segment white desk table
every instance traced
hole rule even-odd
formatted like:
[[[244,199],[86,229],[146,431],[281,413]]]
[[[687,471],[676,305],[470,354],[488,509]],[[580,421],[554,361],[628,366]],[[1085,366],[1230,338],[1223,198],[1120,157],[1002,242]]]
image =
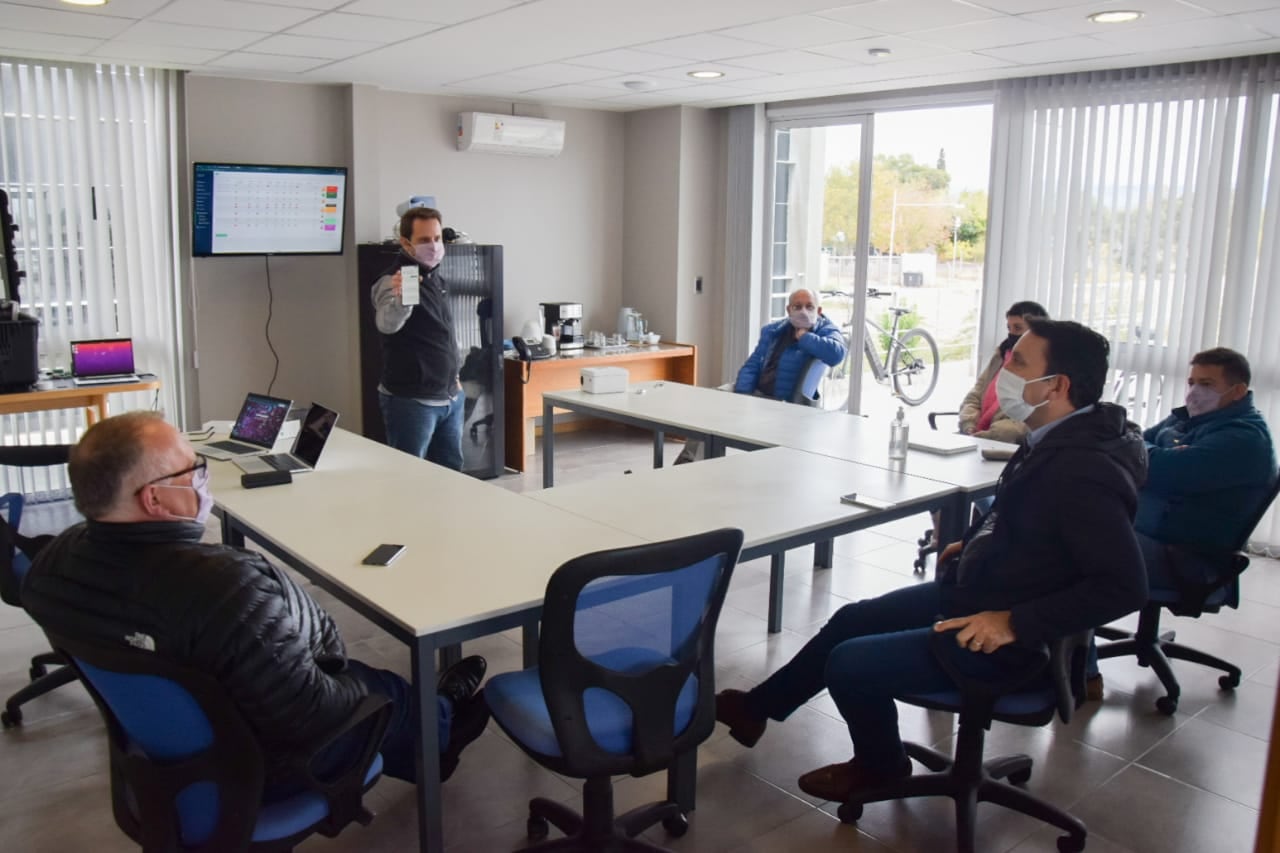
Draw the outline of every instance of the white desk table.
[[[420,697],[418,775],[420,849],[436,853],[443,850],[443,820],[440,793],[436,702],[431,701],[436,679],[435,653],[467,640],[523,625],[526,662],[537,653],[536,628],[548,577],[562,563],[585,552],[639,544],[641,537],[577,516],[412,457],[340,429],[332,434],[317,471],[297,475],[291,484],[251,490],[239,485],[240,470],[229,462],[211,462],[212,486],[223,523],[224,541],[241,546],[248,537],[410,646],[414,692]],[[405,553],[389,567],[363,566],[360,561],[377,545],[388,542],[405,544]],[[692,808],[691,773],[675,797]]]
[[[769,631],[780,631],[785,551],[921,512],[925,508],[961,495],[954,486],[902,473],[787,448],[774,448],[660,470],[637,471],[624,479],[608,478],[529,493],[531,499],[627,532],[648,541],[688,535],[720,527],[737,527],[745,532],[743,560],[770,556]],[[840,496],[853,491],[892,503],[888,509],[872,509],[841,503]]]

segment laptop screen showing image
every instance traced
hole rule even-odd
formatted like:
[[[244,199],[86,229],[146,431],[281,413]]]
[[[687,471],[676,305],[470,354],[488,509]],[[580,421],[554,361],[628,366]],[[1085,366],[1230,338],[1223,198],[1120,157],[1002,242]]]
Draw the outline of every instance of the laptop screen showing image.
[[[302,424],[293,451],[293,456],[315,469],[321,453],[338,419],[338,413],[313,402]]]
[[[291,404],[290,400],[251,393],[246,396],[244,404],[231,433],[231,439],[270,449],[272,447],[287,417]]]
[[[133,374],[135,369],[132,339],[101,340],[77,341],[71,343],[72,376],[78,378]]]

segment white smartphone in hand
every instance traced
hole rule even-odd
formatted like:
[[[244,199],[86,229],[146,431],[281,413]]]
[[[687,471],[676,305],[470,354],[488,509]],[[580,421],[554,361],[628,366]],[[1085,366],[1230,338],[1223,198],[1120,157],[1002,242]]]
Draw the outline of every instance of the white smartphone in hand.
[[[418,265],[407,265],[400,268],[402,281],[401,300],[402,306],[410,306],[420,304],[419,293],[420,273]]]

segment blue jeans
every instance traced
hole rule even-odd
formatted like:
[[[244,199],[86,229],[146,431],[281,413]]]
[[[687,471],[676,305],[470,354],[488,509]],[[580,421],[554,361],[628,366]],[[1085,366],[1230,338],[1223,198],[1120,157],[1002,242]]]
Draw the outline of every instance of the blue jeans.
[[[895,697],[952,690],[956,686],[938,662],[931,637],[941,606],[940,586],[930,581],[842,607],[791,661],[746,695],[746,705],[752,713],[781,721],[826,687],[849,726],[855,754],[864,765],[888,771],[898,768],[906,755],[898,730]],[[976,679],[1001,680],[1026,665],[1037,652],[1010,644],[989,655],[961,648],[950,640],[939,646],[960,672]]]
[[[459,472],[463,466],[462,441],[465,401],[465,395],[459,390],[448,405],[440,406],[425,405],[414,399],[387,394],[379,391],[379,401],[389,446]]]

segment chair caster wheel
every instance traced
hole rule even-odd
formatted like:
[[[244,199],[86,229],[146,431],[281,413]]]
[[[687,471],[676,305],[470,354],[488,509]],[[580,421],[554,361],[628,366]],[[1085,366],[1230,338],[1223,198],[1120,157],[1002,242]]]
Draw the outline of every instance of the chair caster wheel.
[[[684,836],[687,832],[689,827],[689,823],[686,815],[682,813],[678,813],[662,819],[662,825],[667,834],[674,838],[679,838]]]
[[[1235,672],[1220,677],[1218,681],[1219,685],[1222,690],[1233,690],[1239,686],[1241,681],[1241,677],[1239,672]]]
[[[851,824],[855,823],[862,817],[863,811],[863,804],[859,803],[845,803],[840,805],[837,811],[837,816],[842,823]]]
[[[1058,837],[1057,842],[1057,847],[1060,853],[1080,853],[1086,849],[1086,836],[1081,836],[1067,835]]]
[[[1165,696],[1157,699],[1155,704],[1158,711],[1163,714],[1171,716],[1176,712],[1178,705],[1178,699],[1170,696]]]
[[[548,821],[540,817],[531,817],[527,820],[526,829],[526,834],[529,841],[534,842],[542,841],[548,837],[549,833],[549,826]]]
[[[42,664],[33,664],[29,669],[29,680],[34,682],[45,676],[48,670],[46,666]]]
[[[15,708],[11,711],[7,710],[0,712],[0,723],[6,730],[16,726],[21,725],[23,718],[21,711]]]
[[[1028,768],[1011,774],[1007,777],[1007,781],[1011,784],[1017,786],[1021,786],[1026,784],[1030,780],[1032,771]]]

